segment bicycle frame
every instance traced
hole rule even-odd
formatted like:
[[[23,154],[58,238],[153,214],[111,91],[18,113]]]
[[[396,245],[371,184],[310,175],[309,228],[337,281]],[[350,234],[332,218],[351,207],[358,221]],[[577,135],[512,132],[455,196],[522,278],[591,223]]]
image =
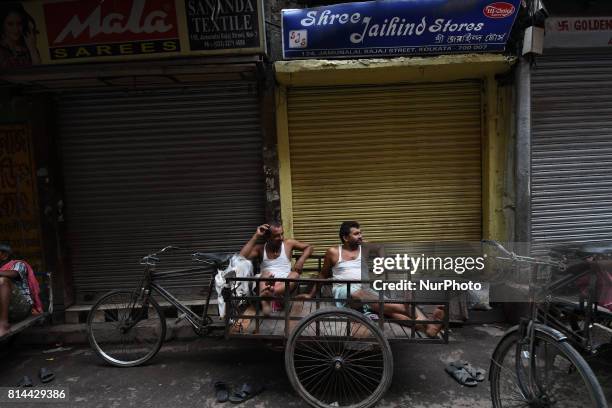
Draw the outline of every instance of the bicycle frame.
[[[545,324],[549,325],[565,334],[572,345],[588,352],[593,352],[591,333],[589,329],[594,320],[597,304],[593,300],[596,295],[596,276],[590,268],[580,273],[564,276],[549,284],[542,290],[543,304],[536,304],[536,313],[535,318]],[[574,329],[570,329],[555,317],[552,312],[558,311],[562,308],[555,304],[553,294],[556,290],[567,287],[568,285],[585,276],[590,276],[588,292],[586,299],[581,298],[579,306],[582,313],[584,313],[583,334]]]
[[[184,305],[166,289],[156,281],[157,279],[174,277],[195,272],[200,272],[206,268],[204,266],[188,268],[184,268],[160,272],[155,272],[155,262],[145,257],[143,262],[146,266],[144,276],[140,285],[138,296],[143,296],[143,305],[147,306],[150,298],[154,292],[177,309],[179,313],[178,320],[186,319],[193,327],[197,331],[205,329],[210,322],[208,316],[208,311],[212,294],[214,287],[214,273],[210,280],[206,302],[202,315],[200,316]],[[205,265],[217,265],[213,262],[203,262]],[[147,309],[144,306],[143,310]]]

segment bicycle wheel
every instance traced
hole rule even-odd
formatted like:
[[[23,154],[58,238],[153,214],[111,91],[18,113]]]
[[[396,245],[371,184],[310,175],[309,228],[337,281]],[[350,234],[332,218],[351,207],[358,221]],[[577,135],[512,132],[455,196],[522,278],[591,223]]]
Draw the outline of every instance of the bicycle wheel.
[[[162,310],[154,299],[149,298],[147,308],[143,304],[143,299],[134,292],[127,290],[117,290],[104,295],[92,308],[88,317],[88,336],[90,344],[95,353],[109,364],[120,367],[130,367],[142,364],[152,358],[159,350],[164,340],[166,331],[166,323]]]
[[[491,395],[494,408],[521,407],[551,407],[566,408],[580,407],[607,408],[605,397],[597,380],[591,369],[582,357],[571,345],[564,341],[559,341],[547,333],[536,329],[533,349],[530,351],[529,339],[523,340],[517,332],[505,337],[498,345],[492,357],[491,372]],[[531,369],[533,381],[528,380]]]
[[[363,408],[372,406],[381,398],[390,385],[393,372],[393,361],[390,346],[379,329],[370,320],[361,314],[351,310],[328,310],[313,313],[302,320],[290,336],[286,346],[285,361],[286,370],[290,381],[298,394],[313,407],[340,407]]]

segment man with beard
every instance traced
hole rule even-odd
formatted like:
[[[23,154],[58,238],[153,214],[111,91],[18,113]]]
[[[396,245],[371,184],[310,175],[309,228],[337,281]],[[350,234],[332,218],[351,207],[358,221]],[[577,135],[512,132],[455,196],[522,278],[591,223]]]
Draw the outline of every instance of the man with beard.
[[[293,239],[284,239],[283,227],[278,223],[260,224],[255,233],[242,249],[240,255],[246,258],[258,258],[260,262],[261,278],[299,278],[305,262],[313,252],[313,246]],[[260,296],[282,296],[285,291],[285,282],[275,282],[272,280],[259,282]],[[292,268],[291,263],[293,250],[303,251],[301,255]],[[272,307],[269,301],[262,301],[262,312],[268,315]],[[282,304],[276,302],[273,308],[281,310]],[[295,288],[295,283],[291,283],[290,289]],[[266,239],[263,244],[257,242],[262,239]]]
[[[362,278],[362,259],[366,260],[370,251],[377,250],[376,246],[370,245],[361,245],[364,243],[359,223],[355,221],[345,221],[340,225],[339,236],[342,244],[338,246],[329,248],[326,252],[323,265],[319,277],[320,279],[349,280],[368,280],[367,276]],[[349,306],[361,311],[364,309],[363,301],[376,301],[380,298],[375,291],[358,283],[350,284],[350,294],[347,293],[348,283],[334,283],[332,287],[333,298],[337,300],[337,306],[342,307]],[[400,304],[384,303],[383,308],[383,313],[390,318],[400,320],[412,320],[408,305]],[[429,324],[425,325],[417,325],[417,329],[422,330],[430,337],[436,336],[441,329],[441,324]],[[445,312],[439,308],[434,311],[432,320],[442,320]],[[375,312],[379,313],[379,303],[368,303],[366,309],[371,309]],[[429,320],[425,314],[416,308],[417,320]],[[315,284],[310,294],[299,296],[303,298],[312,298],[316,292],[317,288]],[[349,302],[342,302],[345,298]],[[351,303],[351,299],[357,301]],[[367,265],[364,261],[363,265]]]

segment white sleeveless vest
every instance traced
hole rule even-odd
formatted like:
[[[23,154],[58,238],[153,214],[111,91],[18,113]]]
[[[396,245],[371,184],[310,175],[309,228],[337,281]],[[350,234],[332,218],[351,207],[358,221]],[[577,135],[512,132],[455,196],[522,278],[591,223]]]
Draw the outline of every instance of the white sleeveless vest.
[[[279,255],[276,259],[269,259],[267,255],[266,244],[264,244],[263,253],[263,258],[260,267],[261,272],[268,271],[273,275],[278,278],[286,278],[291,271],[291,262],[285,251],[284,241],[281,245],[281,251]]]
[[[361,269],[361,259],[362,253],[360,244],[359,249],[359,254],[357,258],[353,260],[342,260],[342,246],[339,246],[339,258],[337,263],[332,268],[333,279],[338,280],[362,280]],[[337,284],[336,286],[346,286],[346,284]]]

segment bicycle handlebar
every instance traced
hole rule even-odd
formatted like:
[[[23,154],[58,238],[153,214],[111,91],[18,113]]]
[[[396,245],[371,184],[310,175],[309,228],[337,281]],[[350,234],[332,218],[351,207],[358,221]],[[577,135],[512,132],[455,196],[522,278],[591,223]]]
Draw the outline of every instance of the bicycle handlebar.
[[[508,257],[497,257],[497,259],[528,263],[535,264],[547,265],[556,267],[560,269],[560,270],[564,270],[566,267],[565,263],[561,261],[555,261],[538,258],[519,255],[512,251],[509,251],[498,242],[494,240],[481,240],[482,243],[491,245],[496,247],[500,252],[504,253]]]
[[[184,249],[182,247],[170,245],[163,248],[159,251],[154,254],[155,255],[159,253],[162,253],[168,250]]]
[[[141,258],[140,263],[141,264],[150,265],[154,265],[155,262],[160,262],[160,258],[156,255],[163,253],[169,250],[181,249],[183,248],[176,246],[170,245],[165,247],[164,247],[156,252],[148,255]]]
[[[515,256],[515,254],[514,253],[509,251],[498,242],[494,240],[481,240],[482,243],[491,245],[496,247],[498,250],[511,257]]]
[[[208,253],[196,252],[191,254],[192,260],[205,263],[205,264],[218,265],[222,264],[226,262],[231,258],[231,254],[219,253]],[[145,265],[155,266],[155,263],[160,261],[160,257],[158,255],[170,250],[183,250],[187,248],[170,245],[161,249],[154,253],[148,255],[141,258],[140,264]]]

